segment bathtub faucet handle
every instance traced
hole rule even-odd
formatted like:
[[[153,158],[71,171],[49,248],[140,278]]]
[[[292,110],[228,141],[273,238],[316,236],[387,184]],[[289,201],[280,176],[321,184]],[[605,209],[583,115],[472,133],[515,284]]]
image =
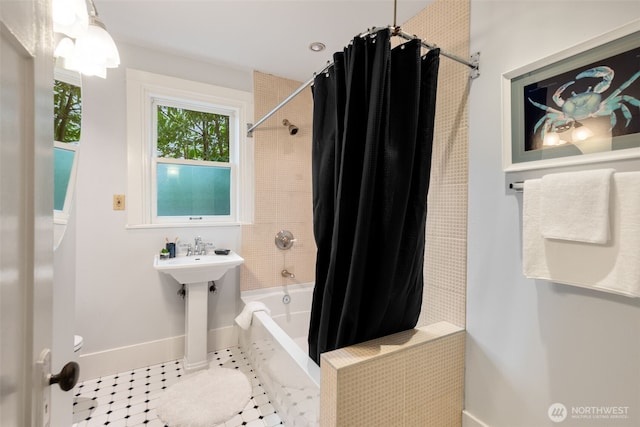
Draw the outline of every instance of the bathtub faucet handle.
[[[291,248],[296,240],[291,232],[287,230],[280,230],[276,235],[275,239],[275,243],[278,248],[282,250],[287,250]]]
[[[286,269],[284,269],[281,271],[281,275],[284,277],[293,278],[291,279],[295,278],[295,274],[294,274],[290,272]]]

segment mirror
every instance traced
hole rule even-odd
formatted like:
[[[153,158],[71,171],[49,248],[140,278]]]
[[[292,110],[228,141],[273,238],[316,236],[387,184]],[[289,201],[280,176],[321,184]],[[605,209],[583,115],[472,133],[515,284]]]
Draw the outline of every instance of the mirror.
[[[64,235],[68,221],[73,199],[81,134],[82,112],[81,77],[79,73],[62,69],[56,68],[54,72],[54,115],[53,119],[54,135],[54,250],[58,247]]]

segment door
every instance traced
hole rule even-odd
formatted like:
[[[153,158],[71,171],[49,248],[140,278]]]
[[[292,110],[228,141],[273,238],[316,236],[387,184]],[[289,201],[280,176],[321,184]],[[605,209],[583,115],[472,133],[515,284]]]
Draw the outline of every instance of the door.
[[[50,411],[50,388],[40,360],[52,343],[53,246],[52,227],[52,147],[53,133],[51,121],[53,105],[52,98],[53,65],[49,0],[0,0],[0,347],[0,426],[46,426]]]

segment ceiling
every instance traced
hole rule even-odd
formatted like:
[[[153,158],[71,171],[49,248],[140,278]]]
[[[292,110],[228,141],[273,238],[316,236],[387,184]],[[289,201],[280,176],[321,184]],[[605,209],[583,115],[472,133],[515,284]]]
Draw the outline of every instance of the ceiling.
[[[290,0],[284,1],[250,0],[95,0],[99,16],[116,42],[123,42],[235,68],[255,70],[304,82],[332,59],[333,52],[340,50],[357,34],[369,28],[392,25],[394,17],[394,0]],[[399,26],[429,4],[430,0],[398,0],[396,21]],[[327,48],[322,52],[311,52],[309,44],[317,41],[324,43]]]

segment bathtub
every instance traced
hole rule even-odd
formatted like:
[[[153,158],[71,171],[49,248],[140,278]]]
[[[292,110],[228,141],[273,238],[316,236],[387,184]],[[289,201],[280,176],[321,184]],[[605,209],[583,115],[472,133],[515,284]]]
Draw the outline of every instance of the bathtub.
[[[319,422],[320,378],[320,367],[308,357],[307,337],[314,283],[296,285],[270,288],[241,292],[241,299],[245,304],[252,301],[261,301],[271,310],[271,315],[260,311],[254,312],[250,328],[246,330],[240,328],[239,340],[240,346],[249,360],[263,387],[271,398],[271,402],[287,426],[317,426]]]

